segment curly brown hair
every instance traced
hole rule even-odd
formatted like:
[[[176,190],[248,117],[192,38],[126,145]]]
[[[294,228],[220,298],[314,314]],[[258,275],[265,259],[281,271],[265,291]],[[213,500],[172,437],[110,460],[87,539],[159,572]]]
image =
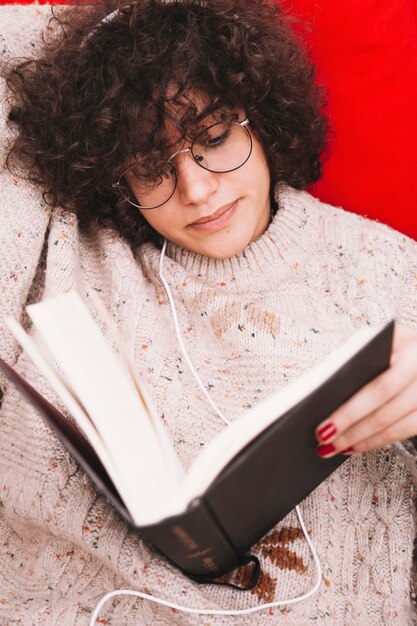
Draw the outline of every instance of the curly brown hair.
[[[51,19],[50,32],[38,58],[17,62],[6,74],[10,91],[10,119],[18,125],[18,135],[8,155],[8,168],[18,165],[29,179],[41,185],[50,204],[63,206],[76,212],[81,229],[87,231],[97,225],[115,228],[135,249],[143,241],[156,238],[140,212],[123,199],[112,186],[130,156],[140,154],[157,158],[165,153],[164,121],[169,113],[168,102],[176,104],[175,123],[182,138],[187,129],[215,110],[244,110],[265,150],[273,184],[284,183],[301,189],[317,179],[321,172],[320,156],[326,141],[326,125],[321,94],[314,82],[314,72],[292,30],[288,19],[274,0],[138,0],[126,6],[121,0],[108,0],[103,4],[63,9]],[[203,111],[197,111],[192,93],[203,94],[206,105]],[[117,8],[116,14],[107,20],[102,19]]]

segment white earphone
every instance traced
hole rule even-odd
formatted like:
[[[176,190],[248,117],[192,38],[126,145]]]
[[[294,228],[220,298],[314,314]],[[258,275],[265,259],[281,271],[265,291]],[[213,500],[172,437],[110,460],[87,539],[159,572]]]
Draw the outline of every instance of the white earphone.
[[[258,606],[239,610],[202,609],[183,606],[147,593],[133,590],[115,590],[105,595],[97,605],[91,617],[90,626],[94,626],[102,608],[107,601],[114,597],[122,595],[134,596],[187,613],[206,615],[246,615],[274,607],[293,604],[309,598],[318,590],[322,579],[322,572],[320,562],[316,550],[306,529],[299,506],[295,508],[301,528],[313,557],[317,572],[317,578],[313,587],[303,595],[293,598],[266,603]],[[159,275],[167,293],[171,309],[176,334],[181,351],[189,368],[201,390],[207,399],[210,405],[219,417],[226,425],[230,423],[216,405],[195,370],[187,352],[179,327],[177,314],[173,297],[169,285],[163,272],[163,264],[166,250],[167,240],[164,241],[160,257]]]

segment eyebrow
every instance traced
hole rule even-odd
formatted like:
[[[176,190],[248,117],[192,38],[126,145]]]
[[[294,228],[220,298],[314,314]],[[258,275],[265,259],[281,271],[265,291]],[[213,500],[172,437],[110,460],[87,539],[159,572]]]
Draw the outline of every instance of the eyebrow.
[[[156,149],[152,151],[137,152],[132,154],[132,163],[137,162],[145,166],[154,161],[155,165],[160,161],[167,161],[172,158],[175,153],[183,148],[186,141],[192,143],[195,139],[202,131],[216,123],[224,121],[235,121],[239,119],[238,113],[234,110],[226,108],[219,108],[214,111],[210,111],[206,114],[195,124],[191,124],[184,130],[184,134],[172,143],[167,141],[166,133],[163,149]],[[173,120],[174,125],[175,127],[175,120]]]

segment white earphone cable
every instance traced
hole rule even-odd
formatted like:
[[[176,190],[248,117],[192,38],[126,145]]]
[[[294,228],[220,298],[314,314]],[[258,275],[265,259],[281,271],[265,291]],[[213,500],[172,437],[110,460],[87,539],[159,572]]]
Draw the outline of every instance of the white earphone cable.
[[[179,326],[174,300],[168,283],[163,272],[163,263],[165,255],[167,241],[165,238],[160,257],[159,275],[166,290],[171,309],[173,320],[178,342],[182,353],[188,366],[196,381],[199,387],[204,394],[209,403],[218,416],[222,419],[225,424],[229,426],[230,422],[218,408],[210,396],[206,388],[196,372],[185,347]]]
[[[112,598],[117,596],[124,595],[135,596],[165,606],[172,608],[185,613],[207,615],[246,615],[270,608],[285,605],[293,604],[306,599],[313,595],[318,589],[321,583],[322,573],[319,558],[306,529],[298,505],[296,511],[300,524],[313,556],[317,571],[317,578],[313,587],[307,592],[301,596],[293,598],[266,603],[258,606],[245,609],[236,610],[208,609],[193,608],[174,603],[146,593],[132,590],[116,590],[108,593],[100,600],[93,613],[90,622],[90,626],[94,626],[100,611],[106,602]]]
[[[112,598],[123,595],[134,596],[140,598],[187,613],[205,615],[246,615],[270,608],[297,603],[310,597],[317,591],[321,583],[322,573],[319,557],[305,526],[299,506],[295,506],[295,510],[301,527],[314,560],[318,577],[313,587],[303,595],[288,599],[271,602],[245,609],[234,610],[230,609],[204,609],[188,607],[139,591],[121,589],[110,592],[101,598],[91,616],[90,626],[94,626],[101,610],[105,603]],[[163,273],[163,262],[167,243],[165,239],[161,253],[159,274],[166,290],[171,308],[176,334],[181,350],[190,369],[200,388],[217,414],[226,424],[230,423],[223,415],[209,395],[193,366],[186,350],[180,331],[175,305],[169,285]]]

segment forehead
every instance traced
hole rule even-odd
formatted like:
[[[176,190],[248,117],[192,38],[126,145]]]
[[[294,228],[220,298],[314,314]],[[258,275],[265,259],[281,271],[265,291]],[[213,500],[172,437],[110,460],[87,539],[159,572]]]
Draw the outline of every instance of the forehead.
[[[182,139],[190,138],[211,124],[221,121],[234,115],[235,109],[220,102],[218,98],[212,97],[196,89],[182,91],[175,85],[172,84],[168,86],[165,96],[165,100],[164,133],[167,143],[175,142]]]
[[[193,115],[198,116],[202,114],[210,106],[210,99],[208,95],[197,89],[184,89],[180,86],[175,84],[169,84],[166,90],[164,98],[166,114],[175,118],[179,116],[183,116],[186,111],[190,111]]]
[[[131,149],[125,161],[128,165],[131,161],[152,162],[168,158],[172,154],[183,147],[185,143],[192,142],[200,132],[209,126],[217,122],[228,119],[236,120],[245,118],[242,110],[222,101],[218,97],[210,96],[199,90],[188,90],[175,88],[171,85],[159,98],[154,94],[154,102],[160,102],[158,106],[145,113],[140,122],[132,130],[130,140]]]
[[[240,117],[238,111],[226,111],[218,108],[218,110],[204,113],[196,119],[184,121],[180,119],[175,120],[171,118],[166,119],[164,125],[165,142],[167,148],[176,147],[185,142],[192,142],[202,133],[214,124],[221,122],[235,121]]]

